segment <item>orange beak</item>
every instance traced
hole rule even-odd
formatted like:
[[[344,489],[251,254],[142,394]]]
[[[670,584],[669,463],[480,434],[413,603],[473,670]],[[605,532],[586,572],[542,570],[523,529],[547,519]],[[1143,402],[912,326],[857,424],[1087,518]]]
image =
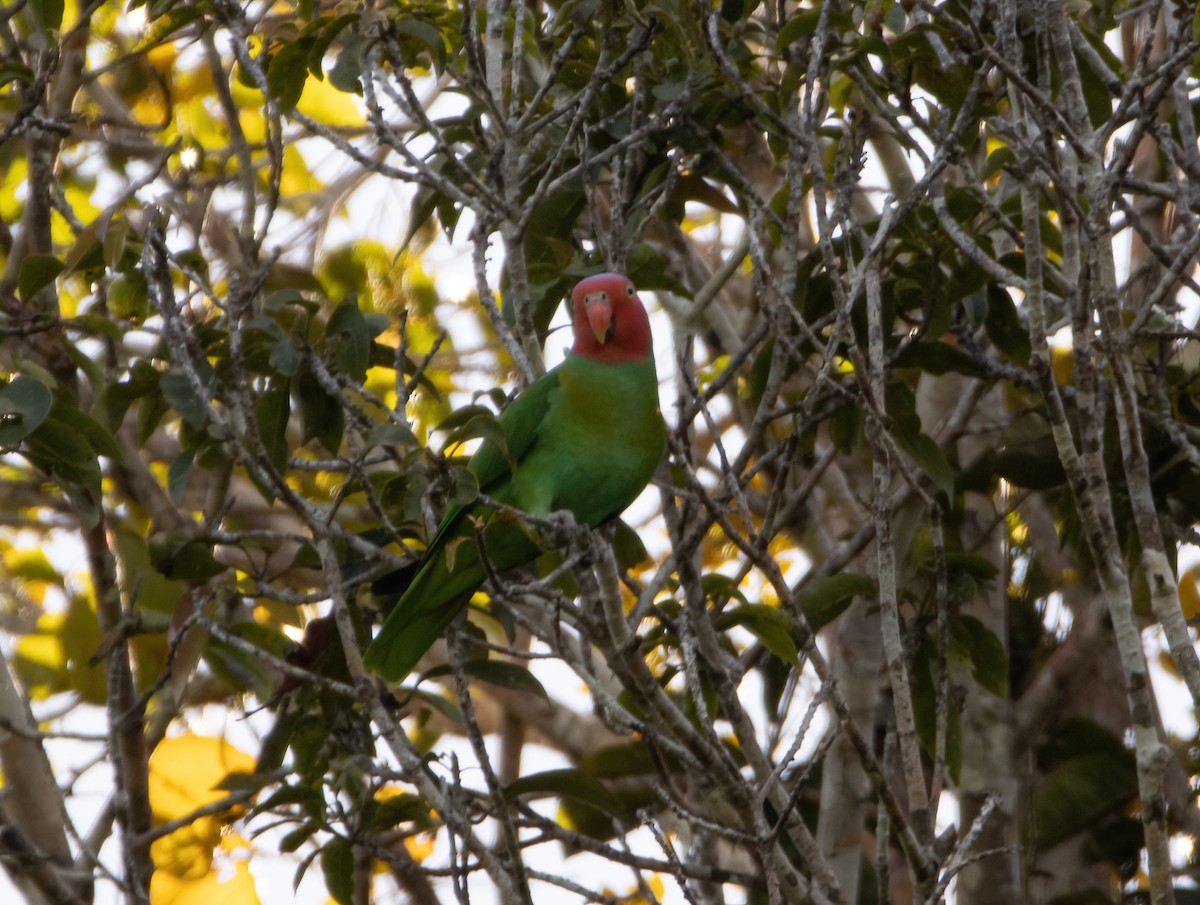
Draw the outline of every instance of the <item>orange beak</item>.
[[[611,304],[606,293],[602,292],[585,296],[584,301],[585,313],[594,336],[599,343],[603,345],[611,334],[613,313]]]

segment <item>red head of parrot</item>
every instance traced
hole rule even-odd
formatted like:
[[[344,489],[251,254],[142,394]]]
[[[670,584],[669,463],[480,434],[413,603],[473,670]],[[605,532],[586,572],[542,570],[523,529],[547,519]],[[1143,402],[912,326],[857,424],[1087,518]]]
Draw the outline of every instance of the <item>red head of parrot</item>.
[[[648,316],[631,281],[623,275],[614,273],[601,273],[579,281],[573,292],[574,316],[574,335],[573,354],[608,363],[643,361],[652,352],[652,340]]]

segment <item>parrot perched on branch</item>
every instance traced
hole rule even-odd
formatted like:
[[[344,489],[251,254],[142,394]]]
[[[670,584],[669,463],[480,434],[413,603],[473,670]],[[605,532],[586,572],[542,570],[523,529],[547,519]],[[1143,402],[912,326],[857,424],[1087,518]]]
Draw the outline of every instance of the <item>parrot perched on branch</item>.
[[[647,314],[631,281],[621,274],[603,273],[583,279],[573,291],[573,347],[566,360],[520,393],[498,418],[507,449],[487,439],[466,465],[486,497],[536,517],[566,509],[580,523],[595,527],[617,516],[643,491],[665,451],[665,427],[660,410],[651,331]],[[478,501],[449,507],[412,580],[363,656],[365,665],[391,682],[405,678],[487,578],[487,565],[499,573],[533,562],[543,551],[513,515]],[[480,553],[478,538],[482,537],[484,558]]]

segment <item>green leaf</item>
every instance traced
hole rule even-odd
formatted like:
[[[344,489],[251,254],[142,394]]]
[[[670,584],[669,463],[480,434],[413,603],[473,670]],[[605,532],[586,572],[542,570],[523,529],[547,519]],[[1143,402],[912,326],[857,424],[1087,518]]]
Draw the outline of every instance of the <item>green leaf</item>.
[[[435,711],[456,725],[463,725],[463,716],[457,704],[438,692],[415,688],[405,687],[404,694],[413,697],[431,710]]]
[[[795,593],[795,602],[804,614],[811,629],[815,632],[831,622],[847,608],[855,596],[873,596],[876,592],[875,582],[869,577],[853,573],[841,573],[836,575],[814,579]]]
[[[308,58],[311,42],[306,40],[298,40],[283,47],[272,56],[266,74],[268,93],[277,100],[282,113],[287,114],[294,110],[302,94],[308,73]]]
[[[114,437],[110,431],[96,419],[70,405],[61,404],[55,407],[55,416],[60,418],[78,434],[86,440],[96,454],[120,462],[123,457]]]
[[[320,863],[330,895],[341,905],[354,905],[354,857],[352,844],[347,840],[338,836],[321,848]]]
[[[199,430],[203,428],[207,422],[210,414],[208,403],[197,394],[188,375],[179,369],[174,369],[161,376],[160,390],[165,401],[188,425]]]
[[[960,570],[981,581],[989,581],[995,578],[999,573],[999,569],[994,563],[982,556],[961,551],[948,551],[945,557],[948,570]]]
[[[477,659],[463,664],[463,669],[469,676],[494,685],[534,694],[548,701],[548,694],[540,681],[525,668],[517,664],[499,660]]]
[[[630,569],[639,564],[648,561],[650,557],[649,553],[639,534],[623,520],[618,519],[614,530],[613,547],[618,564],[624,569]]]
[[[1033,798],[1033,828],[1036,847],[1043,851],[1091,828],[1103,818],[1126,806],[1137,794],[1136,768],[1127,757],[1118,756],[1106,751],[1080,754],[1064,762],[1048,774],[1036,788]]]
[[[504,788],[505,800],[514,801],[523,795],[552,795],[560,798],[569,797],[600,809],[618,819],[623,819],[626,815],[616,806],[607,788],[595,778],[581,770],[568,768],[545,771],[521,777]]]
[[[376,831],[384,831],[392,829],[403,823],[415,824],[421,828],[432,827],[429,805],[422,797],[411,793],[402,793],[378,802],[369,818],[369,829]]]
[[[1027,366],[1032,352],[1032,347],[1029,335],[1012,299],[1003,288],[990,284],[987,295],[988,309],[985,321],[985,330],[992,343],[1013,363],[1023,367]]]
[[[348,13],[331,19],[326,19],[312,41],[308,56],[308,66],[309,72],[319,79],[324,79],[324,58],[333,42],[346,27],[358,20],[358,14],[352,14]]]
[[[898,368],[915,367],[934,375],[942,375],[952,371],[970,376],[985,376],[986,372],[983,366],[974,358],[957,347],[939,341],[907,343],[895,358],[894,366]]]
[[[13,61],[0,62],[0,89],[11,82],[17,81],[31,84],[35,79],[33,71],[25,64]]]
[[[300,357],[293,340],[290,336],[285,336],[276,341],[272,347],[269,359],[269,366],[277,373],[283,376],[294,377],[300,370]]]
[[[36,429],[50,412],[53,402],[52,392],[41,382],[23,375],[18,375],[0,391],[0,447],[13,447]]]
[[[109,284],[107,298],[109,309],[116,318],[141,323],[149,314],[149,298],[148,285],[144,275],[140,270],[134,270],[119,275]]]
[[[255,416],[267,458],[277,471],[283,471],[286,465],[288,453],[287,428],[290,415],[290,396],[287,382],[280,382],[272,386],[257,398],[254,405]]]
[[[409,426],[405,422],[387,421],[376,425],[364,436],[364,442],[367,447],[384,446],[414,448],[419,446],[419,442]]]
[[[212,543],[203,540],[190,538],[176,534],[156,534],[150,540],[150,555],[152,564],[159,573],[170,579],[189,581],[203,581],[225,572],[228,567],[214,559]]]
[[[57,31],[61,28],[64,11],[64,0],[30,0],[29,4],[35,24],[41,29],[47,31]]]
[[[721,630],[735,624],[742,625],[748,630],[773,654],[787,664],[798,665],[798,648],[789,631],[790,621],[785,613],[777,608],[761,604],[752,604],[746,603],[736,607],[714,620],[714,627]]]
[[[903,438],[899,438],[900,444],[933,483],[935,487],[949,498],[953,499],[954,493],[955,475],[943,450],[932,438],[922,432],[906,442]]]
[[[362,64],[363,51],[366,45],[365,39],[361,35],[355,34],[345,41],[333,67],[329,71],[329,80],[331,85],[345,93],[361,94]]]
[[[976,681],[985,689],[1000,698],[1006,698],[1008,694],[1009,675],[1008,660],[1000,639],[977,618],[964,615],[951,618],[950,627],[953,643],[964,653]]]
[[[817,29],[821,15],[820,10],[805,10],[796,14],[780,29],[776,39],[776,49],[781,50],[800,39],[811,36]]]
[[[835,411],[828,421],[828,430],[831,441],[840,453],[850,454],[861,433],[865,414],[860,406],[847,404]]]
[[[172,461],[168,469],[168,492],[173,502],[181,506],[188,479],[195,456],[195,450],[185,450]]]
[[[428,48],[431,54],[435,70],[439,73],[445,68],[446,60],[446,45],[441,33],[434,27],[421,19],[413,18],[396,19],[393,23],[394,30],[399,34],[411,36]]]
[[[916,726],[921,746],[927,756],[932,759],[936,752],[938,684],[935,680],[935,667],[934,644],[928,637],[918,649],[910,673],[913,709]],[[950,700],[948,707],[945,746],[947,769],[952,779],[958,783],[962,765],[962,727],[959,709]]]
[[[51,284],[54,280],[65,268],[65,263],[53,255],[37,254],[26,257],[21,263],[18,278],[18,290],[20,298],[27,303],[42,289]]]
[[[367,323],[353,295],[338,305],[330,317],[325,332],[326,351],[331,354],[335,365],[339,371],[360,382],[366,379],[366,370],[370,363],[371,337]]]
[[[303,367],[294,379],[295,395],[299,405],[305,443],[315,437],[331,454],[336,454],[340,448],[345,428],[344,413],[341,405],[326,392],[324,387],[308,367]]]
[[[656,760],[644,742],[639,740],[602,747],[588,754],[580,763],[580,768],[590,775],[599,778],[611,778],[648,775],[657,773]]]
[[[164,14],[153,19],[132,52],[140,54],[164,42],[185,26],[202,17],[205,8],[199,3],[180,3],[173,6]]]

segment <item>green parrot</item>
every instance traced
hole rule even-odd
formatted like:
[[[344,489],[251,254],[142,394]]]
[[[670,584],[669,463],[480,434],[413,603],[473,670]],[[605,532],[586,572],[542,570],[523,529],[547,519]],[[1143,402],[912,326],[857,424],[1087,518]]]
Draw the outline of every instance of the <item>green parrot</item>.
[[[583,279],[573,291],[573,348],[564,362],[528,387],[498,417],[507,449],[486,440],[468,462],[483,495],[536,517],[567,509],[578,522],[594,527],[618,516],[644,489],[665,452],[665,427],[660,410],[651,331],[647,314],[629,278],[606,272]],[[488,564],[499,573],[533,562],[543,552],[518,520],[479,501],[449,508],[417,568],[416,574],[364,654],[364,665],[391,682],[406,677],[486,579]],[[485,558],[480,556],[478,537],[482,536]]]

